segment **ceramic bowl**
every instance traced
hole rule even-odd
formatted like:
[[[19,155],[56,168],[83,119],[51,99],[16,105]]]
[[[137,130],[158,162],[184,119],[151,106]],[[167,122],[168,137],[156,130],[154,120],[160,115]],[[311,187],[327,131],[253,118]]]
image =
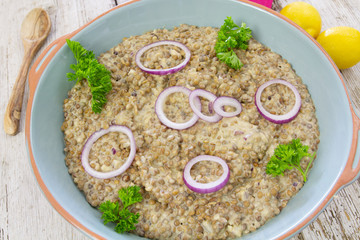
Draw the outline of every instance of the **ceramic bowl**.
[[[245,1],[217,0],[143,0],[129,2],[112,9],[74,32],[55,41],[41,54],[30,71],[30,93],[26,118],[26,138],[31,164],[36,178],[44,194],[56,210],[70,222],[92,238],[101,239],[134,239],[138,237],[130,234],[119,235],[102,223],[100,212],[88,204],[83,194],[78,190],[68,172],[64,162],[64,148],[63,135],[60,129],[63,119],[62,103],[73,83],[66,81],[66,73],[70,71],[69,65],[74,62],[73,55],[64,42],[67,37],[82,43],[85,48],[94,50],[97,55],[116,45],[124,37],[141,34],[156,28],[171,28],[183,23],[201,26],[220,27],[227,16],[231,16],[237,21],[243,21],[252,29],[254,38],[266,45],[289,61],[308,87],[314,101],[320,128],[320,142],[316,160],[309,176],[309,180],[283,211],[256,231],[240,239],[282,239],[290,237],[304,228],[324,209],[338,190],[358,177],[360,168],[359,159],[356,153],[360,121],[354,112],[341,74],[329,57],[315,40],[296,25],[274,11],[256,4]]]

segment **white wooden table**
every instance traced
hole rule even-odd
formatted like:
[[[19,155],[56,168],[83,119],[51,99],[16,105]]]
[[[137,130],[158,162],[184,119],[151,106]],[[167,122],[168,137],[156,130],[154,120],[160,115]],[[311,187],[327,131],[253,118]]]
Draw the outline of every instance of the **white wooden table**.
[[[23,111],[19,134],[15,136],[7,136],[3,130],[3,119],[6,106],[15,81],[23,54],[23,49],[19,33],[22,20],[33,7],[41,7],[47,10],[52,22],[51,32],[42,49],[61,36],[76,29],[105,11],[126,0],[25,0],[21,1],[7,0],[1,0],[0,5],[0,97],[0,234],[0,240],[33,239],[39,240],[48,239],[57,240],[70,239],[79,240],[88,238],[57,213],[48,202],[42,193],[35,180],[27,156],[24,133],[24,127],[25,111]],[[331,203],[321,215],[310,225],[291,240],[310,239],[360,239],[360,179],[339,192]],[[311,4],[317,8],[321,15],[323,22],[322,30],[336,26],[344,25],[353,27],[360,30],[360,0],[302,0]],[[360,111],[360,63],[354,67],[342,71],[356,109]],[[293,0],[276,0],[272,8],[278,11]],[[25,109],[28,96],[26,88],[23,109]]]

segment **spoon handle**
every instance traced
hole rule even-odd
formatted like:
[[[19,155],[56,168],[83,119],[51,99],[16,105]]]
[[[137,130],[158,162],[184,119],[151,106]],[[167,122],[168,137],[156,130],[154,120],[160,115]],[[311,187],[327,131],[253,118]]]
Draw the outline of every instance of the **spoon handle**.
[[[21,112],[23,100],[26,81],[29,68],[31,62],[35,54],[36,50],[36,46],[30,46],[32,47],[25,48],[25,52],[19,72],[16,80],[5,112],[4,121],[4,129],[7,134],[12,135],[16,135],[18,131],[19,122],[21,117]]]

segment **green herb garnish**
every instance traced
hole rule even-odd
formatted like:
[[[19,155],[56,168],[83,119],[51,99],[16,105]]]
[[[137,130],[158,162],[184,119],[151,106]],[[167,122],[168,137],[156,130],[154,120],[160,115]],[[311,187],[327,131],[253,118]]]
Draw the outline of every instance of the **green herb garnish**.
[[[111,75],[110,71],[106,69],[104,65],[100,64],[96,59],[94,53],[83,48],[79,42],[73,41],[66,39],[68,45],[71,50],[72,51],[77,62],[77,64],[71,64],[70,68],[75,71],[72,73],[67,73],[68,81],[76,81],[78,82],[84,79],[86,79],[90,88],[92,96],[91,105],[94,113],[100,113],[103,106],[106,104],[107,100],[106,96],[108,92],[112,89],[111,79]]]
[[[120,209],[119,202],[115,202],[107,201],[100,204],[99,209],[103,214],[101,218],[104,220],[104,225],[110,222],[114,222],[116,224],[115,231],[119,233],[127,232],[135,229],[135,224],[138,224],[139,213],[135,214],[129,211],[128,207],[133,204],[142,201],[142,197],[140,193],[139,194],[140,188],[139,186],[132,186],[120,189],[118,193],[120,199],[122,203],[122,208]]]
[[[245,23],[242,23],[240,27],[234,23],[231,17],[227,17],[224,22],[219,31],[217,41],[215,45],[215,51],[219,60],[226,63],[230,67],[238,70],[244,65],[237,56],[233,49],[239,48],[245,50],[248,48],[248,42],[252,37],[251,33],[251,29],[247,27]]]
[[[267,164],[266,169],[266,173],[275,176],[273,177],[280,175],[284,175],[284,171],[287,169],[291,169],[296,168],[302,175],[305,183],[307,181],[306,177],[316,153],[312,154],[308,153],[308,146],[301,144],[300,139],[293,139],[291,143],[285,144],[279,144],[270,160]],[[305,157],[310,157],[310,160],[305,170],[303,170],[300,164],[301,160]]]

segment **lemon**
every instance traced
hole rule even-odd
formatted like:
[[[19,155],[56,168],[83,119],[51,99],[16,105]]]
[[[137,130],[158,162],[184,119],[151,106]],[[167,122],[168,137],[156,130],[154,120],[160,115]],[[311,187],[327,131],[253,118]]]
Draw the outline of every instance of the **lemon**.
[[[339,69],[344,69],[349,68],[357,64],[360,60],[360,32],[354,28],[343,26],[330,28],[324,31],[318,36],[317,40],[320,44],[327,52],[337,65]]]
[[[296,23],[297,24],[312,36],[315,38],[318,36],[321,30],[321,18],[319,12],[311,5],[307,3],[303,2],[294,2],[285,6],[280,12],[280,13]]]

